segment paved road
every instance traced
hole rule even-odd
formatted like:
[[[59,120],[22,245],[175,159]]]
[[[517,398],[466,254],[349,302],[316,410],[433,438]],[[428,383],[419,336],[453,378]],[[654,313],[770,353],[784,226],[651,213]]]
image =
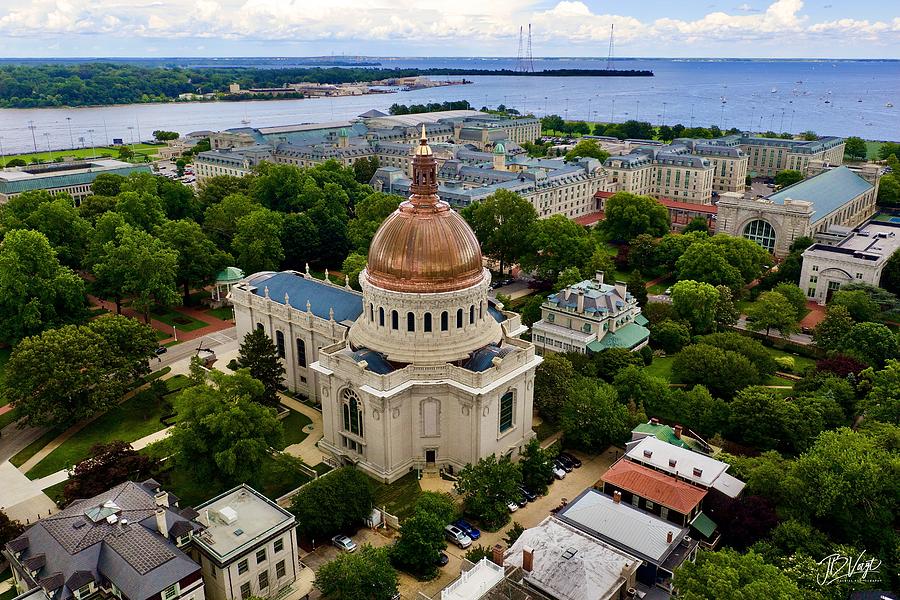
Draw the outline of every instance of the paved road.
[[[196,354],[198,348],[211,349],[215,350],[220,347],[224,346],[228,349],[237,342],[237,332],[235,327],[208,334],[198,339],[188,341],[169,347],[167,352],[158,358],[158,360],[151,360],[151,370],[158,370],[166,366],[171,366],[172,364]]]
[[[811,335],[799,333],[792,334],[786,338],[793,342],[802,345],[810,345],[813,343],[813,339]],[[734,328],[750,331],[754,331],[749,328],[745,316],[742,315],[738,320]],[[780,331],[773,329],[770,332],[770,336],[774,336],[781,337]]]

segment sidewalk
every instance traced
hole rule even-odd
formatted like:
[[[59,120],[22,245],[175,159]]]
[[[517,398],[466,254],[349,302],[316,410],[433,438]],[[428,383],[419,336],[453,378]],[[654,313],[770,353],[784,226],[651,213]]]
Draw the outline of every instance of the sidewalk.
[[[178,342],[195,340],[209,334],[233,327],[234,323],[229,320],[223,320],[194,307],[172,307],[174,311],[208,324],[201,328],[190,331],[177,331]],[[104,308],[115,315],[116,307],[114,302],[104,300],[92,295],[88,295],[89,302],[95,306]],[[162,333],[169,334],[173,333],[173,326],[158,320],[151,318],[149,325]],[[121,311],[122,315],[144,322],[143,315],[128,307],[123,306]],[[160,340],[160,345],[175,341],[175,337],[170,335],[170,337]]]
[[[302,442],[287,447],[283,451],[298,458],[311,467],[324,461],[324,456],[315,444],[323,437],[323,425],[321,412],[287,396],[279,393],[279,400],[284,406],[308,416],[312,420],[311,429],[307,437]]]

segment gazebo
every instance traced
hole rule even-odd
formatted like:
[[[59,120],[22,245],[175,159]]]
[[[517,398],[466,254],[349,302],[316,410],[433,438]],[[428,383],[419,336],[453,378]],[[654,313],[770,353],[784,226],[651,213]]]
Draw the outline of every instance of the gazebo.
[[[212,304],[216,307],[224,306],[227,302],[227,296],[233,285],[237,283],[244,278],[244,272],[240,269],[236,267],[227,267],[217,275],[214,288],[212,294]]]

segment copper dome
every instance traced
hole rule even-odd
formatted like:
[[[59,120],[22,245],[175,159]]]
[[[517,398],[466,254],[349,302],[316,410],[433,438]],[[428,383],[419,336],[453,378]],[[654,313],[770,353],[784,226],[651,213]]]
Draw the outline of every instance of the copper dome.
[[[419,293],[456,291],[476,284],[483,279],[482,255],[480,245],[472,230],[461,216],[438,198],[435,159],[425,139],[424,133],[413,160],[413,179],[410,198],[383,222],[371,242],[366,271],[367,280],[377,287],[394,291]]]

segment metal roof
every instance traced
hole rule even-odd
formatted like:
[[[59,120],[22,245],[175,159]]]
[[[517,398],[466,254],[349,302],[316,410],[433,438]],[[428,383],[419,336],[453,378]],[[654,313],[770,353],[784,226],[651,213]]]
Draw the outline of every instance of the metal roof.
[[[101,162],[119,162],[117,161],[96,161],[82,168],[66,174],[56,174],[52,171],[46,174],[31,174],[24,171],[0,171],[0,193],[11,194],[34,190],[53,189],[78,185],[91,184],[99,174],[115,174],[125,176],[135,172],[152,172],[147,165],[126,165],[126,163],[118,163],[123,166],[114,166],[101,164]]]
[[[680,477],[690,482],[707,487],[712,487],[717,478],[727,470],[728,464],[699,453],[670,444],[649,435],[633,446],[625,455],[628,459]],[[670,460],[674,460],[676,465],[670,466]]]
[[[814,221],[818,221],[873,188],[871,184],[846,166],[840,166],[794,184],[767,196],[767,199],[777,204],[784,204],[785,200],[807,201],[812,203],[815,211]]]
[[[650,334],[648,329],[635,323],[629,323],[614,332],[610,331],[605,334],[600,340],[596,340],[587,345],[588,349],[594,352],[598,352],[610,348],[623,348],[630,349],[634,348],[648,339]]]
[[[252,275],[245,280],[250,285],[256,288],[252,291],[259,296],[265,296],[267,288],[270,299],[283,305],[287,294],[291,306],[304,312],[309,302],[311,312],[318,317],[326,320],[330,318],[330,310],[334,309],[334,320],[338,322],[345,321],[355,321],[362,313],[362,296],[357,292],[293,272],[265,272]]]

